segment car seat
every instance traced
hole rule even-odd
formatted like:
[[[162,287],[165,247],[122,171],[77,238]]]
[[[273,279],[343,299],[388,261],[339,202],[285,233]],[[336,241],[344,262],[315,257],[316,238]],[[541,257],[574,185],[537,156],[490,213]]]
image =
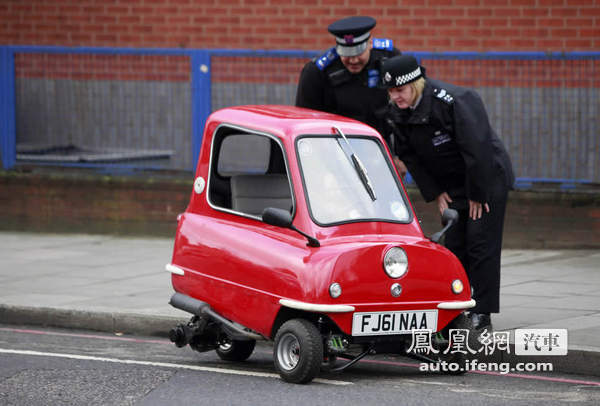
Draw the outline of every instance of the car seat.
[[[260,216],[265,208],[272,207],[288,210],[292,209],[292,201],[288,179],[286,175],[280,174],[246,175],[235,175],[231,177],[232,209],[244,213]]]

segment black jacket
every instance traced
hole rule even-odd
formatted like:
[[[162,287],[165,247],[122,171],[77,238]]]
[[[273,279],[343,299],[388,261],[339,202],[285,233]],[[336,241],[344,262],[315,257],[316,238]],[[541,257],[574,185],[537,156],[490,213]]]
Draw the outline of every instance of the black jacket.
[[[443,192],[447,192],[456,202],[455,206],[466,205],[468,200],[485,203],[490,201],[492,187],[500,182],[508,188],[512,188],[514,181],[512,165],[508,154],[500,139],[490,125],[483,101],[475,91],[427,78],[425,87],[420,101],[415,109],[400,109],[394,105],[389,105],[388,116],[395,128],[394,135],[394,151],[404,162],[426,201],[432,201]]]
[[[385,110],[387,103],[387,90],[378,87],[379,77],[379,65],[382,59],[401,54],[397,49],[387,50],[372,48],[368,65],[359,74],[352,74],[345,68],[337,54],[331,59],[326,62],[327,66],[320,70],[315,60],[307,63],[301,72],[296,95],[296,106],[309,108],[341,115],[361,121],[379,130],[383,119],[381,115],[377,116],[375,112]]]

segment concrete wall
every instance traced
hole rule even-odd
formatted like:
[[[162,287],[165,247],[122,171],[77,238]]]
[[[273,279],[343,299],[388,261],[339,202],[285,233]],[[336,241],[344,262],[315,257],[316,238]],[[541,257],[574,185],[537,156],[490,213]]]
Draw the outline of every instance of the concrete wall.
[[[112,234],[171,237],[175,234],[177,214],[185,210],[192,190],[192,179],[122,178],[66,173],[53,175],[33,173],[0,172],[0,230],[11,230],[47,232],[107,233]],[[595,191],[577,190],[566,192],[545,190],[541,191],[513,191],[510,195],[505,225],[504,246],[512,248],[600,248],[600,194]],[[416,189],[409,189],[409,194],[426,236],[440,229],[439,218],[433,205],[424,203]]]
[[[70,144],[99,151],[108,149],[127,150],[172,150],[173,154],[169,160],[161,160],[153,163],[167,169],[192,170],[191,97],[191,85],[186,82],[88,80],[20,78],[16,82],[17,143],[62,146]]]

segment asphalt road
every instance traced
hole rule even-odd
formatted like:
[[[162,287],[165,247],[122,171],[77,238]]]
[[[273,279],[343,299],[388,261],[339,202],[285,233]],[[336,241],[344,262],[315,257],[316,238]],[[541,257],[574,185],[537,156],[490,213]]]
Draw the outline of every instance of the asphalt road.
[[[68,330],[30,328],[0,325],[0,404],[5,405],[166,405],[216,405],[220,404],[237,405],[259,404],[264,405],[298,404],[323,405],[364,405],[369,403],[403,405],[435,404],[446,405],[495,405],[600,404],[600,382],[597,378],[549,373],[538,375],[527,373],[468,373],[462,376],[450,376],[419,371],[419,364],[409,359],[377,356],[365,360],[342,373],[325,373],[308,385],[294,385],[283,382],[274,371],[270,344],[260,343],[249,360],[243,363],[228,363],[219,359],[214,352],[196,353],[188,348],[178,349],[165,339],[114,335]]]

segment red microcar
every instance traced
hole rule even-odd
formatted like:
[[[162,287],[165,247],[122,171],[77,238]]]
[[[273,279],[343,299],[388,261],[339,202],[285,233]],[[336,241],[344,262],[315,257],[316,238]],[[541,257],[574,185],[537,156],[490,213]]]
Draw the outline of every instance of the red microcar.
[[[454,220],[455,211],[443,214],[446,227],[431,239],[424,236],[382,137],[373,128],[354,120],[322,112],[288,106],[245,106],[220,109],[207,119],[189,205],[179,218],[172,260],[165,268],[171,272],[174,292],[169,304],[192,314],[191,320],[170,330],[170,338],[179,348],[189,344],[196,351],[215,350],[222,360],[243,361],[251,355],[257,340],[273,340],[275,368],[286,382],[309,383],[322,369],[342,370],[370,353],[389,353],[406,355],[416,331],[429,331],[442,343],[447,343],[449,329],[468,328],[463,311],[474,306],[466,273],[455,256],[436,242]],[[436,360],[448,356],[439,351]]]

